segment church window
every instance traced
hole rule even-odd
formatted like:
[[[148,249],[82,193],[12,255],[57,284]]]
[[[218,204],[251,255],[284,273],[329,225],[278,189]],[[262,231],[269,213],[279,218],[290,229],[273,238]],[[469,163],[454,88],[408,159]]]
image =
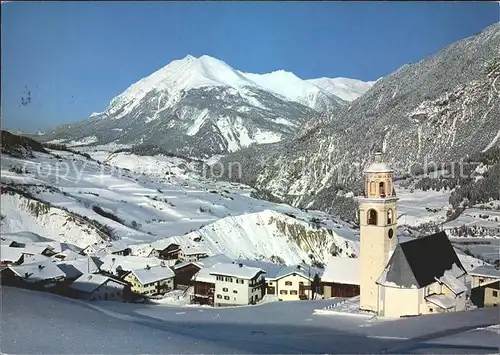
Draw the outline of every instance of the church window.
[[[373,180],[371,183],[370,181],[370,192],[369,190],[370,195],[372,195],[376,194],[376,184]]]
[[[394,233],[392,227],[390,230],[389,228],[388,235],[389,239],[392,239]]]
[[[385,197],[385,186],[384,182],[380,182],[379,185],[379,191],[380,197]]]
[[[387,212],[387,222],[388,224],[392,224],[393,222],[393,210],[391,209],[390,208]]]
[[[368,225],[377,225],[377,213],[374,209],[370,209],[368,212]]]

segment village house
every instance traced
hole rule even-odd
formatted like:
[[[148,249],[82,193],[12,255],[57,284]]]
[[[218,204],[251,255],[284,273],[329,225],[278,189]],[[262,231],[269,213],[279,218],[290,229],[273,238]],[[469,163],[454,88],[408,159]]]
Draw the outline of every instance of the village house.
[[[40,263],[23,264],[14,266],[10,266],[1,271],[1,278],[2,284],[7,285],[28,288],[36,288],[40,289],[53,287],[60,283],[65,281],[66,277],[65,273],[51,260]]]
[[[198,304],[214,306],[215,283],[216,277],[210,273],[212,268],[201,268],[192,278],[193,289],[193,293],[191,296],[191,303]]]
[[[276,295],[279,299],[283,301],[296,300],[311,299],[312,295],[311,288],[314,276],[309,270],[299,265],[292,267],[283,267],[274,275],[268,273],[266,276],[266,294],[271,295]]]
[[[99,254],[109,254],[122,256],[126,256],[131,254],[131,248],[126,245],[126,244],[118,242],[114,242],[108,244],[100,243],[96,243],[89,245],[82,250],[82,253],[89,256],[95,256]]]
[[[393,186],[393,170],[383,161],[381,153],[375,153],[375,162],[365,170],[365,194],[359,201],[360,239],[360,309],[387,317],[399,317],[420,315],[439,312],[461,311],[465,309],[466,291],[465,280],[466,272],[454,250],[445,232],[441,232],[399,244],[396,233],[397,223],[397,199]]]
[[[90,274],[99,273],[99,269],[97,265],[95,260],[91,257],[80,256],[80,258],[76,259],[71,259],[59,261],[56,262],[56,265],[63,271],[66,276],[66,280],[74,281],[82,275],[85,274]]]
[[[150,258],[159,258],[160,256],[160,251],[159,251],[154,248],[150,246],[146,247],[143,247],[134,251],[133,251],[131,255],[136,256]]]
[[[353,258],[332,256],[328,261],[324,272],[321,278],[321,282],[323,290],[323,295],[325,299],[337,297],[352,297],[360,295],[359,264],[359,258]]]
[[[198,261],[209,256],[207,249],[203,247],[197,246],[188,246],[181,249],[178,255],[178,259],[185,262],[189,262]]]
[[[131,284],[131,290],[136,293],[149,296],[160,294],[164,294],[173,289],[174,289],[174,273],[168,266],[157,266],[151,267],[147,267],[142,269],[136,269],[129,272],[123,279]]]
[[[0,248],[0,257],[1,265],[18,265],[23,263],[24,259],[23,249],[22,248],[18,248],[12,247],[5,245],[1,245]]]
[[[122,300],[123,298],[124,289],[127,285],[127,283],[113,278],[98,274],[83,274],[74,281],[69,287],[74,291],[73,296],[76,297],[92,301],[97,300]]]
[[[471,282],[471,289],[475,288],[482,285],[482,284],[489,283],[493,281],[500,280],[500,270],[494,266],[490,265],[481,265],[472,270],[468,272]]]
[[[175,283],[176,287],[180,285],[187,286],[191,286],[193,283],[193,276],[197,273],[204,268],[208,268],[218,263],[230,263],[234,261],[222,253],[196,261],[181,262],[173,266],[173,269],[175,273]]]
[[[215,276],[214,305],[217,306],[243,305],[254,304],[261,300],[264,294],[265,282],[264,276],[266,272],[259,268],[245,266],[241,263],[234,264],[232,263],[218,263],[211,267],[209,274]]]
[[[157,257],[168,260],[177,259],[181,249],[179,244],[171,243],[162,249],[158,250],[159,256]],[[159,247],[155,247],[155,249],[157,248]]]
[[[477,286],[471,289],[471,300],[473,304],[480,308],[485,307],[498,307],[500,304],[500,279],[484,282]]]
[[[53,257],[55,259],[63,261],[66,260],[73,260],[78,259],[83,257],[82,255],[75,252],[70,249],[66,249],[66,250],[59,252],[51,257]]]

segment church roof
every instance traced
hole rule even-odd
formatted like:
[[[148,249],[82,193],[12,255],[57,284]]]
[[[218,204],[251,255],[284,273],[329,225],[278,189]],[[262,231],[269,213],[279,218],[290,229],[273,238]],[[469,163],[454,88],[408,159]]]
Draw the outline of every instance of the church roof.
[[[366,173],[376,173],[389,172],[393,172],[393,168],[392,170],[385,162],[374,162],[366,169],[365,170]]]
[[[457,277],[465,274],[465,270],[453,248],[445,232],[442,231],[435,234],[430,235],[398,244],[386,268],[380,277],[377,282],[383,284],[390,285],[391,283],[401,287],[413,287],[421,288],[429,285],[444,276],[446,271],[450,271]]]
[[[393,172],[393,170],[383,161],[383,157],[381,152],[377,152],[376,154],[375,152],[375,159],[373,163],[366,169],[365,168],[365,173],[376,173],[389,172]]]

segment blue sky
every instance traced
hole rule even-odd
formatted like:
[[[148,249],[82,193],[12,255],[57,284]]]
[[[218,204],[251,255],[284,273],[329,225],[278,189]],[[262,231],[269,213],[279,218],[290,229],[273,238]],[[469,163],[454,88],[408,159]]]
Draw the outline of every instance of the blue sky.
[[[349,77],[364,80],[374,80],[393,71],[403,64],[417,61],[460,39],[473,35],[499,19],[499,4],[483,2],[398,2],[130,2],[100,2],[13,2],[2,4],[2,97],[2,123],[4,128],[32,131],[87,118],[92,112],[104,110],[111,99],[133,83],[172,61],[190,54],[196,56],[205,54],[221,59],[238,70],[260,73],[281,69],[293,72],[303,79],[319,77]],[[31,102],[21,106],[21,99],[26,96],[26,87],[30,92]]]

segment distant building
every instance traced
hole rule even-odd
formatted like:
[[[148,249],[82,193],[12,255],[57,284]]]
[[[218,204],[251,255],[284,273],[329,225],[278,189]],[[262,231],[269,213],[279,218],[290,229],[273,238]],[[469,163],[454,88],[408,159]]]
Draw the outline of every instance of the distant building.
[[[245,266],[241,263],[237,264],[229,263],[219,263],[210,268],[209,274],[215,276],[214,305],[217,306],[243,305],[254,304],[261,300],[264,294],[265,282],[264,276],[266,272],[259,268]]]
[[[470,271],[468,273],[471,279],[471,289],[475,288],[484,284],[489,283],[493,281],[500,280],[500,270],[494,266],[490,265],[481,265]]]
[[[500,280],[496,279],[482,284],[471,289],[471,301],[478,307],[498,307],[500,304]]]
[[[324,272],[321,278],[321,281],[323,289],[323,295],[325,299],[337,297],[351,297],[358,296],[360,292],[359,268],[360,260],[359,258],[354,258],[340,257],[333,256],[328,261]]]
[[[98,254],[110,254],[122,256],[126,256],[131,254],[131,248],[123,243],[114,242],[109,244],[99,244],[95,243],[88,246],[82,250],[82,253],[89,256],[94,256]]]
[[[310,274],[309,270],[299,265],[294,267],[284,267],[279,270],[276,275],[266,277],[267,288],[266,289],[266,294],[276,296],[281,300],[286,301],[293,300],[312,299],[311,285],[315,274]]]
[[[159,294],[164,294],[174,288],[174,280],[175,274],[168,266],[155,266],[153,267],[148,267],[141,269],[136,269],[129,272],[123,279],[131,284],[131,291],[148,296]]]
[[[392,317],[412,316],[440,312],[460,311],[465,310],[466,291],[465,282],[466,272],[454,250],[445,232],[438,233],[402,243],[398,243],[396,232],[397,224],[397,199],[393,187],[393,170],[382,159],[381,153],[376,153],[375,162],[365,170],[365,195],[359,200],[360,240],[360,309],[373,312],[381,316]]]
[[[198,261],[209,256],[209,254],[206,248],[202,247],[189,247],[189,246],[181,249],[178,255],[178,259],[182,261]]]
[[[178,256],[181,250],[180,245],[175,243],[171,243],[164,247],[163,249],[159,250],[159,256],[160,258],[170,260],[174,259],[178,259]]]
[[[75,297],[81,298],[92,301],[97,300],[123,300],[123,295],[124,289],[127,285],[127,283],[113,278],[98,274],[83,274],[69,286]]]

